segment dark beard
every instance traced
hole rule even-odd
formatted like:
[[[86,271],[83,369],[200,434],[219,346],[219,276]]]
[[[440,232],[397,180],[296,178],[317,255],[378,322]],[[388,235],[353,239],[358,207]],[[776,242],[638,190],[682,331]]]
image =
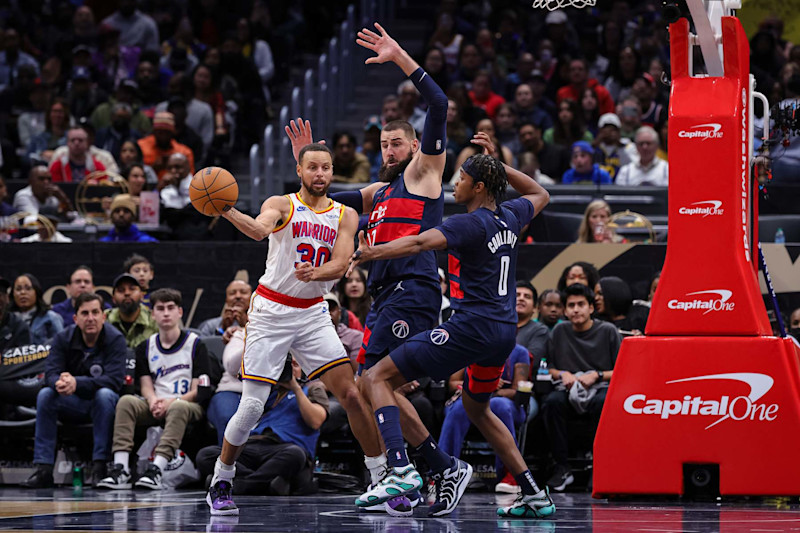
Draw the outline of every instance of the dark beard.
[[[128,302],[124,301],[120,303],[119,302],[118,306],[122,314],[127,315],[131,315],[136,312],[139,307],[139,303],[134,301]]]
[[[327,195],[328,190],[330,186],[330,184],[321,191],[317,191],[313,189],[313,184],[311,184],[312,186],[310,187],[303,184],[306,190],[311,196],[318,197],[323,197]]]
[[[411,161],[413,155],[409,155],[405,160],[399,162],[399,164],[393,167],[388,167],[386,163],[383,163],[380,168],[378,177],[379,181],[387,183],[391,182],[404,171]]]

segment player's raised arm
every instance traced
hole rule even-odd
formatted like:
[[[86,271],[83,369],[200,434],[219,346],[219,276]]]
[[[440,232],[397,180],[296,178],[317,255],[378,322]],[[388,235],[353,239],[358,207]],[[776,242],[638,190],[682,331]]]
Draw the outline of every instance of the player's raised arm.
[[[424,251],[433,250],[443,250],[447,248],[447,241],[444,235],[439,229],[434,228],[417,235],[407,236],[376,246],[369,246],[363,230],[359,234],[359,248],[352,255],[347,273],[348,278],[355,267],[372,260],[400,258],[418,254]]]
[[[507,175],[509,185],[515,189],[521,196],[531,202],[534,207],[534,216],[539,214],[549,202],[550,197],[548,191],[535,181],[532,177],[509,166],[504,163],[502,163]],[[485,155],[493,155],[495,153],[495,148],[487,133],[480,132],[475,135],[471,141],[472,143],[482,147]]]
[[[273,196],[264,201],[262,205],[260,214],[255,218],[239,211],[233,207],[221,215],[228,220],[238,229],[243,233],[253,239],[259,241],[269,236],[278,224],[281,221],[288,217],[290,212],[290,202],[288,198],[284,196]]]
[[[375,52],[377,56],[368,58],[365,63],[382,63],[390,61],[398,65],[414,84],[428,105],[428,109],[422,136],[420,153],[411,163],[405,175],[412,186],[416,184],[422,185],[424,195],[434,197],[441,191],[441,177],[445,166],[446,126],[448,99],[442,90],[433,80],[387,32],[377,21],[375,26],[379,33],[365,28],[358,32],[357,44]]]
[[[356,214],[368,213],[371,211],[374,194],[385,184],[379,182],[368,185],[360,190],[355,190],[341,191],[329,194],[329,197],[355,210]],[[303,147],[314,142],[310,121],[299,118],[295,121],[291,121],[284,129],[291,142],[292,150],[295,160],[298,161],[299,154]],[[319,140],[318,144],[325,144],[325,140]]]
[[[302,262],[297,264],[295,274],[297,279],[304,282],[338,280],[344,275],[347,269],[349,260],[353,253],[355,232],[358,226],[358,216],[355,211],[349,208],[345,208],[345,212],[339,225],[338,232],[330,260],[320,266],[314,267],[312,263]]]

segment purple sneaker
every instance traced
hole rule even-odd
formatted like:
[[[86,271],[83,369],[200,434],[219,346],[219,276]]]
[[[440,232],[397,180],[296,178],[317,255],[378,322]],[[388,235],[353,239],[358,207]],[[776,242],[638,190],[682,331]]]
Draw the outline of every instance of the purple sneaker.
[[[206,499],[212,516],[222,516],[239,515],[239,510],[232,498],[232,487],[231,482],[224,480],[219,480],[210,487]]]
[[[413,515],[413,507],[411,502],[405,494],[397,497],[387,500],[384,505],[386,512],[391,516],[396,516],[400,517],[411,516]]]

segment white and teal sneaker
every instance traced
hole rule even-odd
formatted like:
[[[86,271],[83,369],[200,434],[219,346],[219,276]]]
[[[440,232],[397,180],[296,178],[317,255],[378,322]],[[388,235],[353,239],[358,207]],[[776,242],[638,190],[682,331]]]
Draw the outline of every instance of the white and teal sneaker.
[[[401,467],[392,467],[388,468],[385,476],[375,485],[371,485],[368,491],[363,494],[355,500],[355,505],[362,508],[375,506],[383,503],[390,499],[410,493],[418,490],[423,486],[423,481],[420,475],[411,464]]]
[[[540,496],[519,494],[513,505],[506,507],[501,507],[497,509],[497,515],[502,517],[517,518],[544,518],[553,515],[556,510],[554,503],[550,497],[549,492],[545,489]]]

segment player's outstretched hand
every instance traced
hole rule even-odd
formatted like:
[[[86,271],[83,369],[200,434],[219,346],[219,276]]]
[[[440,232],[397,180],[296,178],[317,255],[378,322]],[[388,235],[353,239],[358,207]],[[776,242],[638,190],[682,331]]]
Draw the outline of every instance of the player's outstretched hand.
[[[304,146],[314,143],[310,121],[297,118],[296,121],[290,121],[289,125],[285,126],[285,131],[291,142],[293,154],[296,161],[299,161],[299,153]],[[325,140],[319,140],[319,144],[325,144]]]
[[[299,281],[308,283],[312,280],[314,272],[314,267],[311,263],[307,262],[302,262],[297,264],[295,272],[295,276]]]
[[[361,230],[358,235],[359,247],[353,254],[351,257],[349,267],[345,275],[345,277],[349,278],[354,269],[361,264],[367,262],[371,259],[371,255],[373,247],[369,246],[365,236],[365,231]]]
[[[375,52],[378,56],[369,58],[364,62],[367,64],[380,64],[390,61],[397,62],[403,51],[399,44],[393,39],[379,23],[375,22],[374,26],[380,33],[380,35],[369,29],[365,28],[358,32],[356,42],[361,46]]]
[[[491,138],[487,133],[483,132],[479,132],[474,135],[473,140],[472,138],[470,142],[483,148],[483,154],[491,156],[497,158],[498,156],[497,150]]]

